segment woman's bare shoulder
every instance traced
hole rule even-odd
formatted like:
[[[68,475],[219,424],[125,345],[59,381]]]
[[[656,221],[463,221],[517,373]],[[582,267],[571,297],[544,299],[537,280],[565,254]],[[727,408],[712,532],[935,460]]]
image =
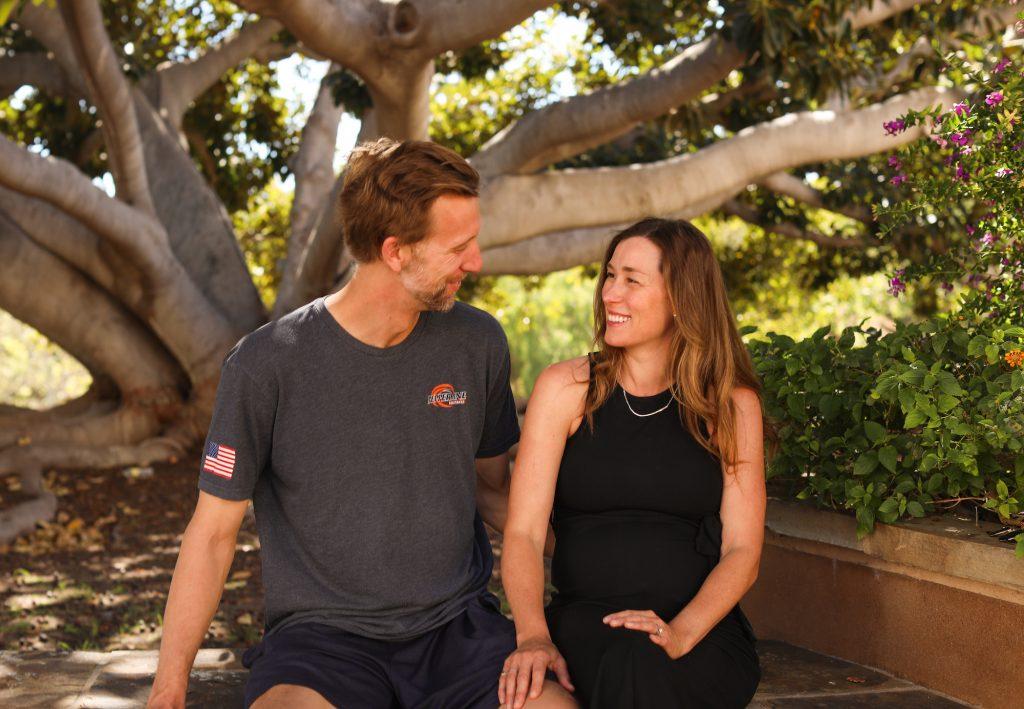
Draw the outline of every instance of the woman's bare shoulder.
[[[586,355],[552,364],[545,368],[538,377],[529,403],[542,401],[547,405],[556,405],[574,410],[582,401],[585,396],[590,374],[589,360]]]

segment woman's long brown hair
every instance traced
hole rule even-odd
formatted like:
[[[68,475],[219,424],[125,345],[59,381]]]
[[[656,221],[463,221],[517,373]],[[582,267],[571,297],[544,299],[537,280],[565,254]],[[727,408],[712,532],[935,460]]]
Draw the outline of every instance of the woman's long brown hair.
[[[667,377],[684,425],[698,443],[726,464],[727,470],[738,462],[737,435],[732,394],[737,387],[751,388],[762,400],[762,387],[747,349],[738,332],[734,315],[729,304],[720,268],[707,237],[688,221],[648,218],[628,227],[611,240],[602,263],[594,301],[595,334],[594,345],[597,355],[592,361],[591,382],[585,404],[586,422],[593,429],[593,414],[610,396],[617,382],[621,382],[625,360],[624,349],[607,345],[605,341],[607,322],[602,293],[607,277],[608,265],[618,245],[628,238],[643,237],[655,244],[661,252],[661,267],[674,317]],[[766,463],[774,454],[778,440],[774,425],[764,417],[762,404],[763,429],[766,443]]]

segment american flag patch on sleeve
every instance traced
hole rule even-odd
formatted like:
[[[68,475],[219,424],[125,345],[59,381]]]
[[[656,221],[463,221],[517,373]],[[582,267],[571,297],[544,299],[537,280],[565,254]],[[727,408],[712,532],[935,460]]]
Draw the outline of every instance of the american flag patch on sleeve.
[[[204,457],[203,470],[227,479],[231,479],[233,472],[235,461],[236,453],[235,449],[225,445],[211,442],[208,446]]]

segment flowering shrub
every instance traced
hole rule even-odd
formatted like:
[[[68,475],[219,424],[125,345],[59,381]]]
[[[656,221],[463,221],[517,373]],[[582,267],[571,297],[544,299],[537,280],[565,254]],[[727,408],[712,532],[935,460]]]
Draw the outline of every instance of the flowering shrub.
[[[850,327],[834,338],[825,327],[803,342],[772,333],[749,345],[765,389],[765,411],[780,425],[781,449],[768,471],[769,478],[788,485],[795,497],[855,511],[859,537],[871,532],[877,520],[886,523],[970,504],[1022,530],[1015,536],[1018,556],[1024,556],[1024,520],[1019,520],[1024,494],[1024,178],[1024,81],[1020,65],[1000,57],[984,72],[951,64],[950,74],[957,85],[973,87],[969,95],[944,113],[936,109],[891,118],[879,128],[894,135],[922,124],[928,127],[928,139],[911,144],[889,158],[890,182],[906,191],[906,199],[875,211],[887,234],[910,220],[954,214],[964,226],[963,238],[921,263],[910,263],[890,274],[889,293],[901,298],[910,282],[930,280],[950,292],[958,282],[965,288],[956,310],[915,324],[901,324],[889,335],[872,328]]]

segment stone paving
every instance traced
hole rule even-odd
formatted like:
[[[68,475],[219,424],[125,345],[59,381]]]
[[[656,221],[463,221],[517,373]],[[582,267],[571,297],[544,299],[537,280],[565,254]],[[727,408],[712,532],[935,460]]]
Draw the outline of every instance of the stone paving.
[[[0,652],[0,707],[71,709],[104,708],[115,709],[144,706],[157,658],[157,651],[133,651],[97,652],[79,651],[70,653],[42,653],[28,654]],[[863,707],[900,707],[904,709],[942,709],[966,705],[884,673],[777,641],[763,640],[758,645],[763,671],[762,683],[751,707],[761,709],[784,707],[841,709]],[[240,665],[240,650],[203,649],[198,655],[191,678],[187,702],[190,707],[240,707],[243,688],[247,673]]]

